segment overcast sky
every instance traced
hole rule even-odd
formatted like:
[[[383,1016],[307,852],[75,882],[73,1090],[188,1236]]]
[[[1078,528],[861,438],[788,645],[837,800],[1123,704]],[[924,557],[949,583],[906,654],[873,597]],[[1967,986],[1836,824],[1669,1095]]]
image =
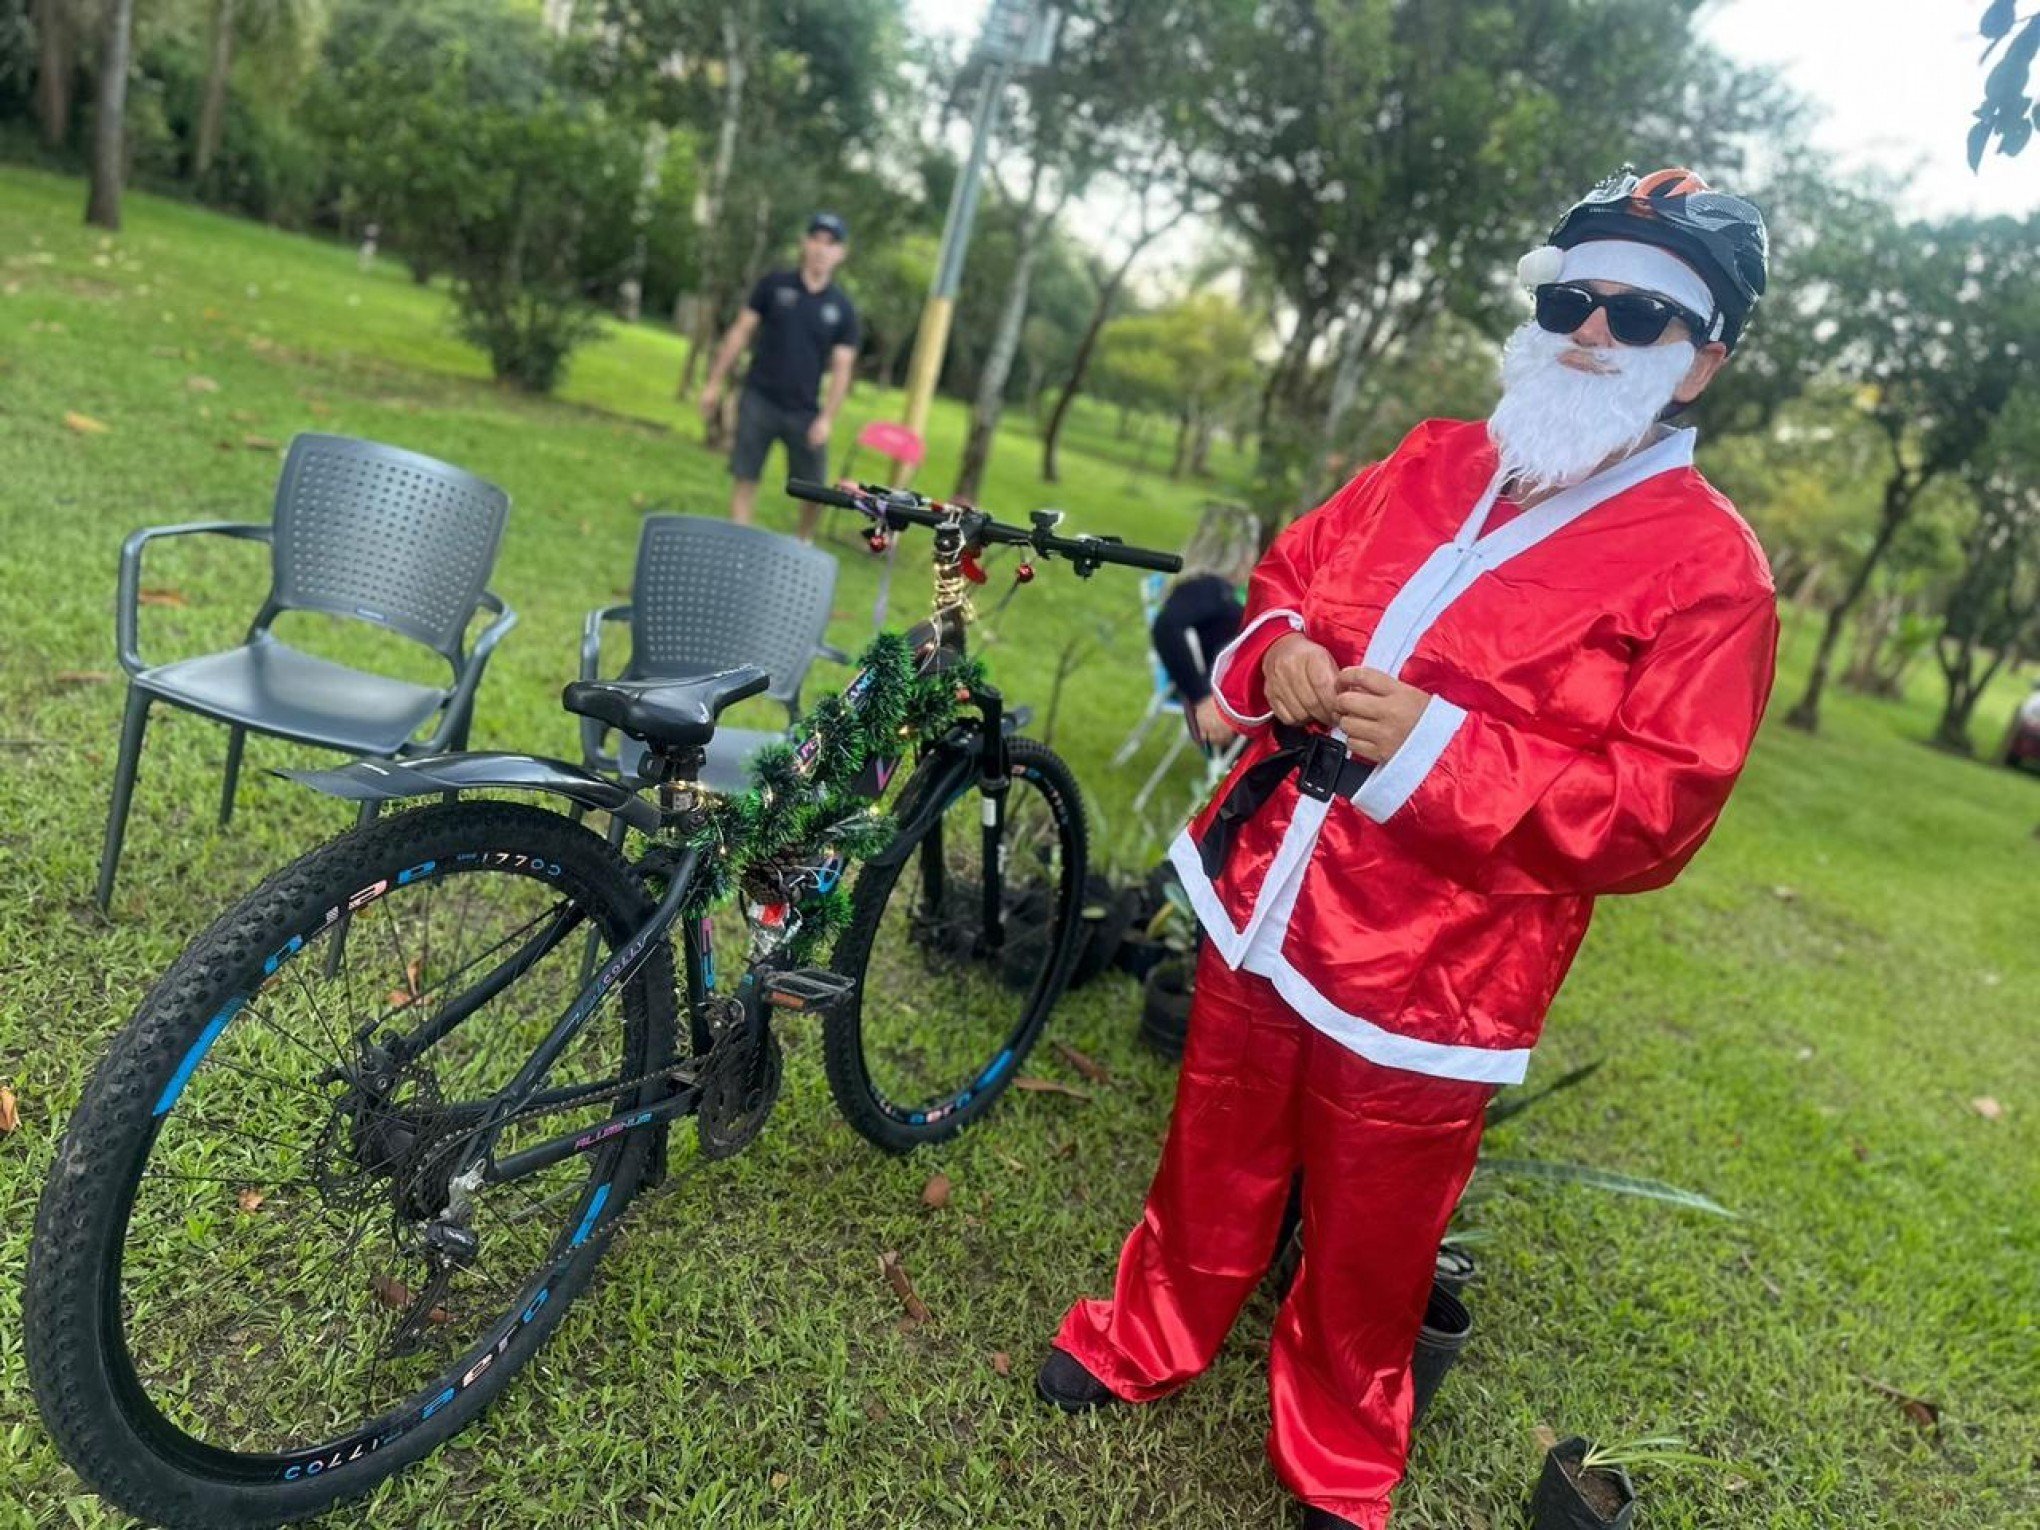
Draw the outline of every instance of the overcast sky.
[[[1975,176],[1967,167],[1964,140],[1982,91],[1981,44],[1976,32],[1984,0],[1719,0],[1704,13],[1700,32],[1734,58],[1773,66],[1826,113],[1814,141],[1846,164],[1879,168],[1905,176],[1901,207],[1911,216],[1937,216],[1966,211],[2023,213],[2040,206],[2040,141],[2015,160],[1991,153]],[[990,0],[908,0],[917,25],[931,32],[974,35]]]

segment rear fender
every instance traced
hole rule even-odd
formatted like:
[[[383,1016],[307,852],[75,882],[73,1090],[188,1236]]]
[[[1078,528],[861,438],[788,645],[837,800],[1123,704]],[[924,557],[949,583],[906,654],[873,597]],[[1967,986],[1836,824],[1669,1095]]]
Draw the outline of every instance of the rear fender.
[[[607,779],[560,760],[502,752],[458,752],[403,761],[357,759],[335,769],[278,771],[279,775],[327,795],[358,802],[386,802],[464,791],[487,789],[535,792],[564,797],[583,807],[608,812],[647,834],[660,828],[660,813],[654,804]]]

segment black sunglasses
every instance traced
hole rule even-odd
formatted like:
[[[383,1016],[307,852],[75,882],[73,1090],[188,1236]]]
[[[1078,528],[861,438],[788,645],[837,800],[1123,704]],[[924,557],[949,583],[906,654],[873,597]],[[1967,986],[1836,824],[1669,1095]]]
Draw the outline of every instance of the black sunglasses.
[[[1620,343],[1632,346],[1655,345],[1674,318],[1683,322],[1696,341],[1705,341],[1709,321],[1687,308],[1641,292],[1601,293],[1573,283],[1548,283],[1535,288],[1535,318],[1540,327],[1553,333],[1570,335],[1578,330],[1598,308],[1606,312],[1609,332]]]

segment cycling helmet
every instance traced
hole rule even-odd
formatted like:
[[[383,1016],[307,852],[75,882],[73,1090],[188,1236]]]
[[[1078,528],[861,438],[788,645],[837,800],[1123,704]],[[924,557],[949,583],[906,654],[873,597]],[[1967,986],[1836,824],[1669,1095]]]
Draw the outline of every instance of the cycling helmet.
[[[1732,350],[1766,286],[1768,238],[1761,212],[1747,200],[1712,189],[1695,173],[1675,166],[1638,176],[1631,165],[1597,185],[1556,223],[1548,241],[1558,252],[1595,239],[1631,240],[1657,245],[1682,259],[1699,273],[1716,299],[1715,319],[1707,339],[1718,340]]]

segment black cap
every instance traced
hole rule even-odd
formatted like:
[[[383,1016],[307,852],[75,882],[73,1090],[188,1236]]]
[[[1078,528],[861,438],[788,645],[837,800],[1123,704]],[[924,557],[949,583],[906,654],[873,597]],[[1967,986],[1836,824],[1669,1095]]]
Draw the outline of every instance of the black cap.
[[[806,233],[826,232],[833,236],[839,243],[848,243],[848,229],[846,221],[837,214],[829,212],[817,212],[811,216]]]

